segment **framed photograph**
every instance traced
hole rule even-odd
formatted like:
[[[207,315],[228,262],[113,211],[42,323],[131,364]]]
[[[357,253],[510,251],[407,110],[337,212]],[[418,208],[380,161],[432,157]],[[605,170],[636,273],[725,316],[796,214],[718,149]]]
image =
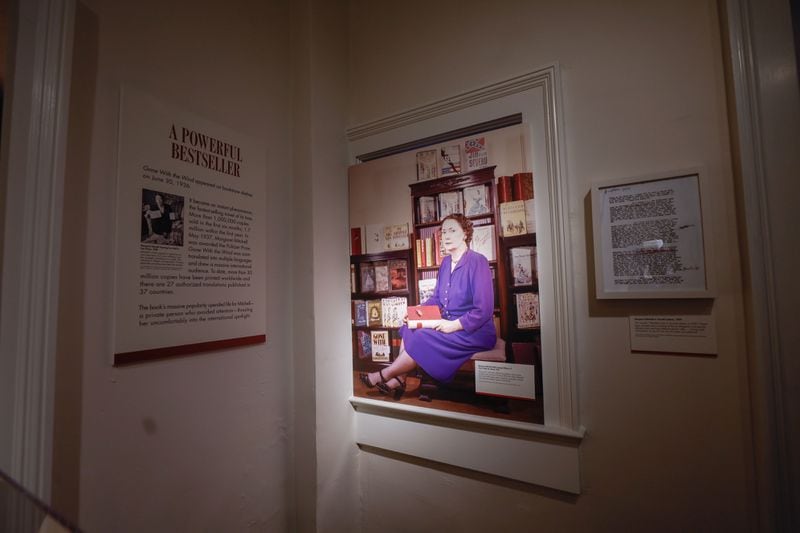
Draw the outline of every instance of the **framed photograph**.
[[[628,180],[606,185],[595,186],[592,191],[593,234],[594,238],[596,293],[598,299],[668,298],[707,298],[712,296],[707,277],[704,233],[700,189],[700,171],[691,170]]]

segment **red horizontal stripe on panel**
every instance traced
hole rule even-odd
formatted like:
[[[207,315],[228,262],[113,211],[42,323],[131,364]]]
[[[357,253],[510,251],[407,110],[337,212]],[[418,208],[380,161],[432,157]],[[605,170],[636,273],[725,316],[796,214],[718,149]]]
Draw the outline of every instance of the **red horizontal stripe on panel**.
[[[122,366],[173,357],[184,356],[199,353],[219,350],[262,343],[266,342],[266,334],[257,335],[190,344],[171,346],[167,347],[114,354],[114,366]]]

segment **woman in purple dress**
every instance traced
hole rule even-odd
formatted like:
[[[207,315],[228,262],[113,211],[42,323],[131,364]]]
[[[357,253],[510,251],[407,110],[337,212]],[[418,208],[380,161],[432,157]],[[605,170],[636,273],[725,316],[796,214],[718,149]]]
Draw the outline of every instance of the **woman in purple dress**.
[[[392,394],[398,399],[405,390],[405,375],[419,366],[432,377],[440,381],[450,381],[460,366],[478,352],[492,349],[496,342],[496,333],[493,320],[494,300],[492,277],[487,258],[469,248],[473,230],[471,221],[461,214],[451,214],[444,219],[441,228],[443,245],[447,253],[440,267],[434,294],[421,305],[438,305],[442,318],[433,329],[409,329],[404,325],[399,331],[402,338],[399,355],[391,365],[378,372],[360,374],[361,381],[370,388],[376,387],[385,394]]]

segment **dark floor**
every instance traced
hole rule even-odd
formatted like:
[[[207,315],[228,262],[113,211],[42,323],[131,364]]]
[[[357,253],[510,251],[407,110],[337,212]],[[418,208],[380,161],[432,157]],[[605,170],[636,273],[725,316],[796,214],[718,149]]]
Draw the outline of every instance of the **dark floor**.
[[[381,394],[376,388],[368,389],[358,378],[359,372],[353,371],[354,396],[408,405],[510,420],[532,423],[543,423],[542,402],[524,400],[502,399],[475,394],[469,386],[464,386],[440,387],[431,402],[420,401],[420,379],[416,377],[408,377],[406,391],[399,401]],[[508,409],[508,413],[497,412],[498,404],[503,405]]]

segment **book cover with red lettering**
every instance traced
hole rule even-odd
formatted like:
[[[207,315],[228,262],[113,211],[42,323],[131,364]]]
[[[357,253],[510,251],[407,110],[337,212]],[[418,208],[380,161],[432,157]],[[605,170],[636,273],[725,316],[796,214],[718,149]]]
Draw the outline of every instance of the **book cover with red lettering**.
[[[407,308],[408,316],[408,327],[412,329],[433,328],[441,319],[441,314],[438,306],[410,306]]]

